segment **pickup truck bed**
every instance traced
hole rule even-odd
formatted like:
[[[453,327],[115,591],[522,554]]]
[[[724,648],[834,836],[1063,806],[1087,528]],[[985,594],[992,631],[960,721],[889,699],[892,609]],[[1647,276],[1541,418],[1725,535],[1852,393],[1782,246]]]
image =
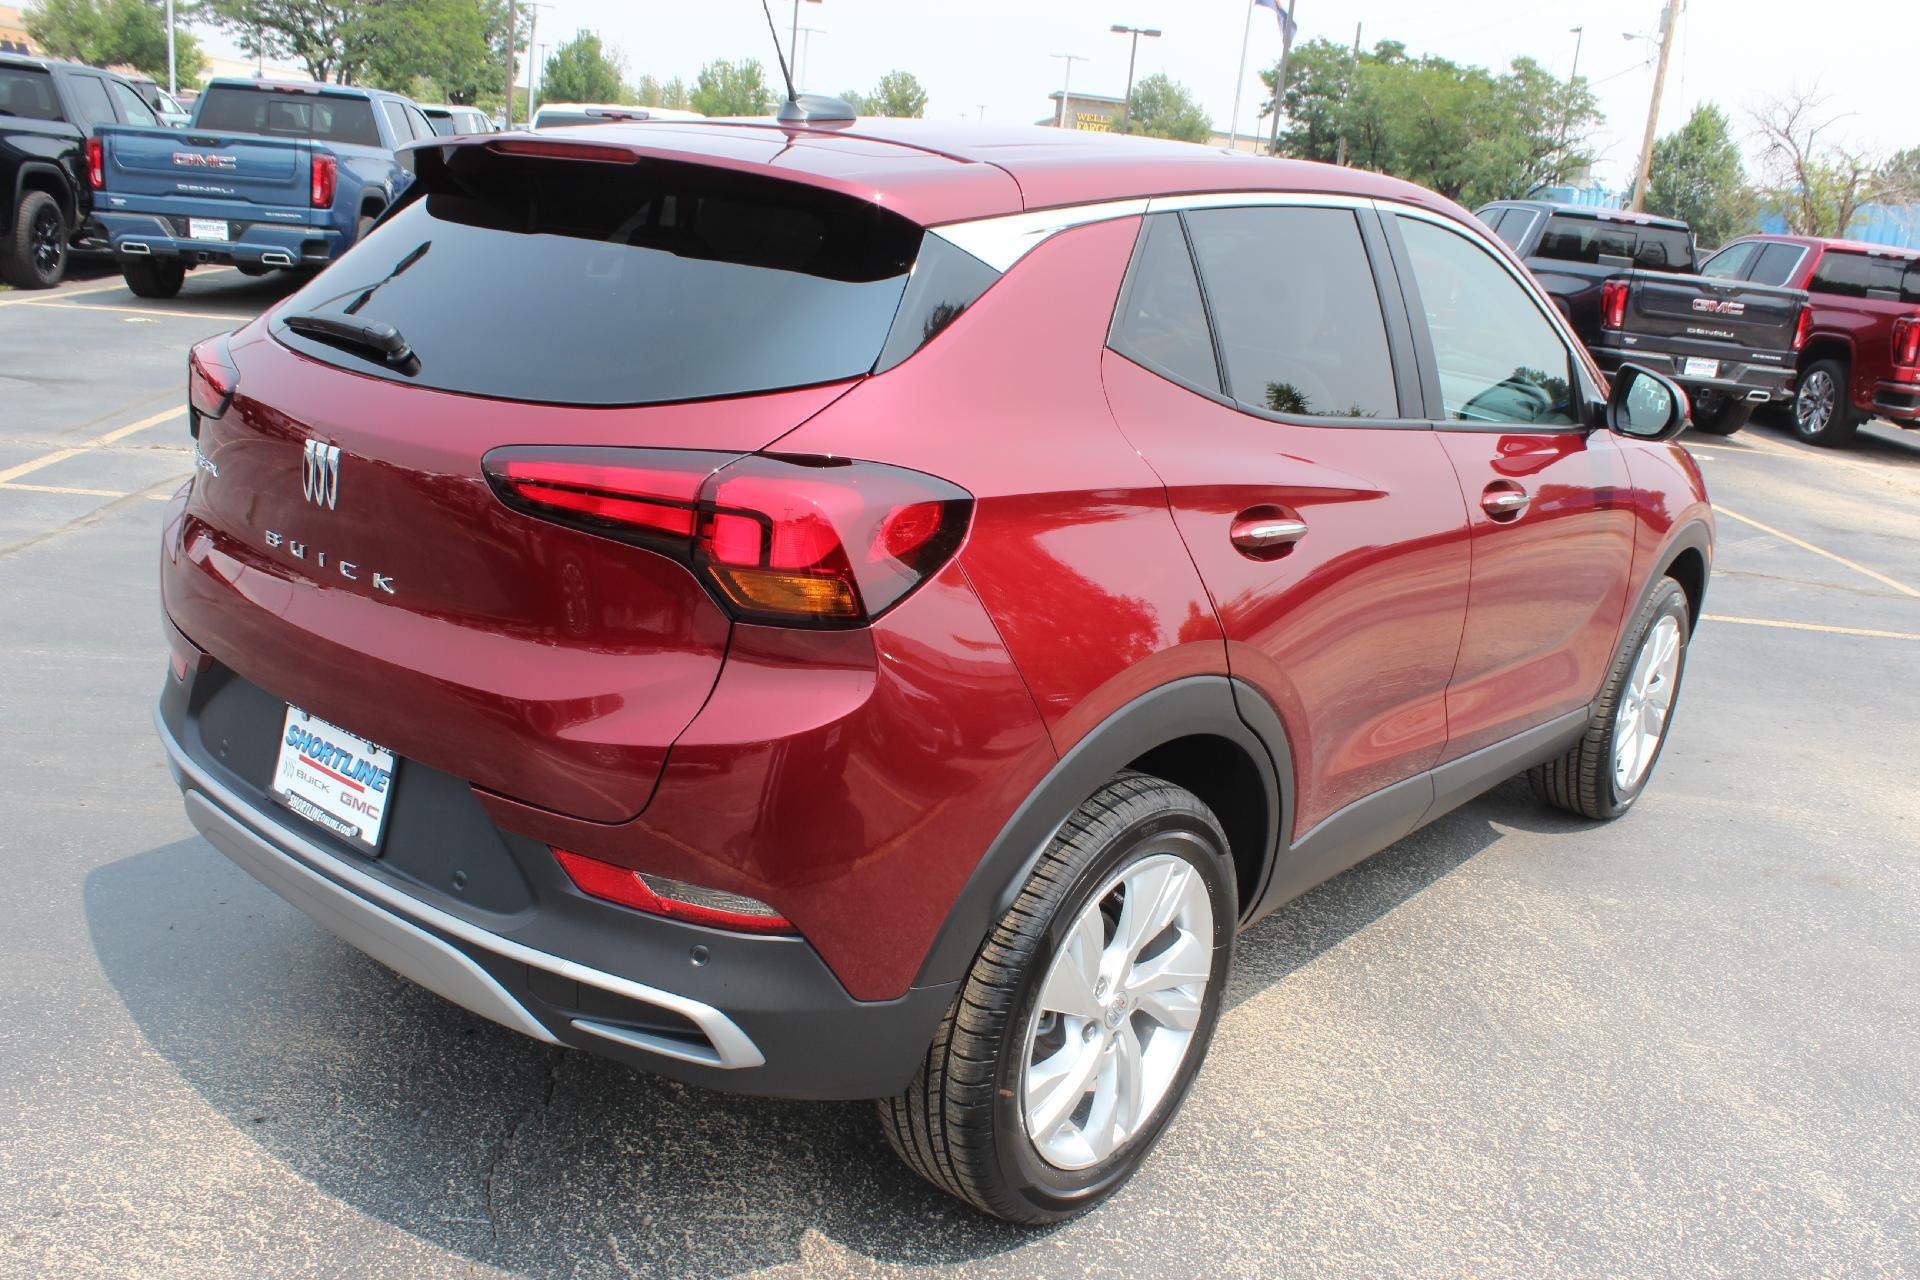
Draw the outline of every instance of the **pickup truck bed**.
[[[1630,361],[1671,377],[1690,394],[1695,427],[1716,435],[1737,432],[1757,405],[1791,399],[1801,320],[1809,295],[1803,290],[1754,284],[1729,279],[1636,270],[1620,274],[1605,284],[1601,310],[1601,333],[1590,351],[1609,372]]]

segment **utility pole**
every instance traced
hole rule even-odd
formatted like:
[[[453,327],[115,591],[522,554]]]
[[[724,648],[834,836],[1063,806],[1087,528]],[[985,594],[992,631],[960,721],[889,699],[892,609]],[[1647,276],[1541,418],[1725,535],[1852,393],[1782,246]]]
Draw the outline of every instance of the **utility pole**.
[[[514,84],[516,76],[516,56],[515,45],[517,29],[517,0],[509,0],[509,20],[506,39],[506,100],[504,124],[509,132],[514,126]]]
[[[1362,25],[1357,22],[1355,38],[1349,68],[1349,82],[1346,90],[1350,94],[1353,88],[1352,81],[1357,75],[1357,60],[1360,49]],[[1343,123],[1338,139],[1336,163],[1343,168],[1347,162],[1347,140]]]
[[[1576,34],[1576,45],[1573,57],[1572,69],[1569,78],[1569,84],[1571,85],[1577,82],[1577,68],[1583,40],[1584,26],[1577,26],[1570,29],[1570,33]]]
[[[166,8],[168,66],[169,79],[168,86],[169,95],[177,95],[177,79],[175,49],[175,21],[174,0],[167,0]]]
[[[1230,119],[1229,140],[1229,151],[1237,151],[1237,132],[1242,89],[1243,89],[1247,54],[1250,44],[1250,35],[1253,4],[1250,0],[1247,6],[1243,30],[1243,44],[1238,66],[1238,74]]]
[[[1629,208],[1633,212],[1642,212],[1650,175],[1651,162],[1662,95],[1682,0],[1667,0],[1662,25],[1660,50],[1637,175]]]
[[[1296,26],[1295,17],[1297,9],[1297,0],[1289,0],[1285,21],[1282,23],[1283,51],[1276,75],[1274,109],[1270,145],[1270,154],[1277,156],[1279,125],[1284,99],[1291,45]]]
[[[1064,129],[1069,102],[1071,69],[1073,62],[1087,60],[1085,56],[1066,53],[1053,53],[1050,57],[1064,60],[1065,68],[1060,106],[1057,115],[1056,127]]]
[[[1130,35],[1131,43],[1126,92],[1121,105],[1120,121],[1123,128],[1129,121],[1131,93],[1134,81],[1138,42],[1140,37],[1157,38],[1163,33],[1158,29],[1144,29],[1115,23],[1110,29],[1112,33]]]
[[[528,50],[529,56],[529,70],[528,74],[529,88],[528,117],[530,123],[536,108],[535,91],[536,78],[540,69],[539,60],[539,45],[537,39],[538,9],[552,5],[541,3],[537,0],[527,0],[526,6],[531,14],[531,20]]]

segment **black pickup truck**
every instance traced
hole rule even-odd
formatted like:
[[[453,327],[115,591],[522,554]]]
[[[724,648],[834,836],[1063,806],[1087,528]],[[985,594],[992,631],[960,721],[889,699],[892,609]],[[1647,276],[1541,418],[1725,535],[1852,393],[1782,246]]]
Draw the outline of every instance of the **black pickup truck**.
[[[62,280],[71,246],[89,244],[92,205],[87,142],[96,126],[107,124],[159,125],[158,119],[127,78],[96,68],[0,52],[0,279],[22,288],[50,288]]]
[[[1739,430],[1759,404],[1792,400],[1797,353],[1806,340],[1807,291],[1715,277],[1634,271],[1617,275],[1602,285],[1599,339],[1588,343],[1592,354],[1608,372],[1629,361],[1670,376],[1689,393],[1694,428],[1710,434],[1730,435]]]
[[[1694,235],[1686,223],[1672,218],[1538,200],[1513,200],[1493,203],[1479,209],[1476,214],[1522,259],[1573,326],[1577,335],[1590,346],[1599,338],[1601,291],[1606,281],[1628,270],[1690,274],[1698,268]]]

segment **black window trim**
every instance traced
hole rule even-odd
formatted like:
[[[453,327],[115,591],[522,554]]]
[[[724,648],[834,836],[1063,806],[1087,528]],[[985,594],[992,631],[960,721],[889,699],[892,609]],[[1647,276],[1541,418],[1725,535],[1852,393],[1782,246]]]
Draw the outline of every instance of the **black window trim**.
[[[1399,315],[1387,301],[1399,291],[1390,265],[1384,265],[1383,239],[1370,201],[1338,196],[1316,199],[1312,194],[1250,193],[1243,199],[1214,197],[1166,198],[1164,207],[1139,215],[1135,241],[1109,325],[1106,349],[1153,375],[1248,417],[1287,425],[1337,429],[1381,429],[1432,430],[1433,424],[1418,413],[1408,414],[1408,406],[1422,407],[1412,339],[1403,309]],[[1234,400],[1213,316],[1212,303],[1185,218],[1186,211],[1233,208],[1320,208],[1347,211],[1355,216],[1380,306],[1400,417],[1384,418],[1284,414]],[[1210,389],[1134,359],[1114,345],[1114,339],[1129,302],[1148,231],[1154,219],[1171,216],[1177,218],[1199,289],[1221,389]]]
[[[1483,250],[1526,293],[1560,339],[1579,389],[1580,421],[1570,424],[1484,423],[1448,418],[1438,375],[1437,360],[1428,326],[1423,321],[1413,325],[1414,343],[1420,367],[1420,381],[1425,394],[1429,426],[1437,430],[1476,433],[1559,435],[1592,432],[1599,420],[1598,407],[1605,398],[1579,353],[1583,350],[1563,314],[1550,303],[1532,278],[1514,270],[1509,256],[1499,252],[1486,235],[1458,220],[1431,213],[1416,206],[1381,201],[1378,206],[1387,242],[1399,274],[1408,317],[1424,317],[1425,313],[1408,251],[1394,215],[1425,222],[1460,235]]]

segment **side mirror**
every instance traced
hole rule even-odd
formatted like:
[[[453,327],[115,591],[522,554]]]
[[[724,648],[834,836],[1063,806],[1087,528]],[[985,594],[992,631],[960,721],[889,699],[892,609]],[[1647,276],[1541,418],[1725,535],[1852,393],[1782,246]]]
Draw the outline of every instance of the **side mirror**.
[[[1605,408],[1605,424],[1613,432],[1638,439],[1662,441],[1674,438],[1689,424],[1687,397],[1680,387],[1668,378],[1642,366],[1630,363],[1621,365],[1613,377],[1609,399]]]

